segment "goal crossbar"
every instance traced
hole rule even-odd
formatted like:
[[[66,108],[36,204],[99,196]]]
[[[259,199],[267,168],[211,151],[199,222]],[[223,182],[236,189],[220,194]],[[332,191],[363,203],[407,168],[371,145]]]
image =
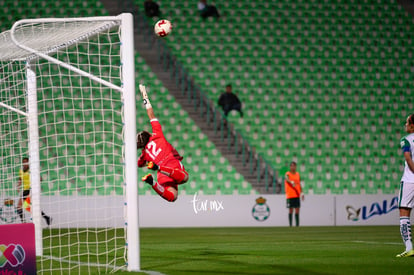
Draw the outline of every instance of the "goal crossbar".
[[[91,18],[60,18],[38,19],[26,19],[18,21],[12,26],[11,30],[1,34],[0,43],[0,60],[6,61],[9,60],[29,60],[40,57],[76,73],[89,78],[99,83],[115,90],[122,91],[122,88],[96,76],[50,56],[53,53],[63,48],[66,48],[78,42],[91,37],[101,32],[112,28],[120,24],[120,17],[93,17]],[[29,33],[25,32],[25,28],[20,26],[28,23],[32,25]],[[63,24],[67,32],[63,33],[54,25]],[[43,23],[54,23],[47,27]],[[54,38],[53,43],[50,43],[50,37]],[[32,30],[35,26],[35,31]]]
[[[11,29],[0,34],[0,60],[5,61],[16,60],[26,60],[39,57],[38,53],[49,55],[62,48],[65,48],[85,39],[93,36],[105,30],[110,29],[120,24],[120,16],[112,17],[98,17],[76,18],[53,18],[23,19],[14,23]],[[70,32],[61,33],[55,24],[48,26],[40,25],[44,23],[58,23],[65,26]],[[25,32],[24,24],[38,24],[35,31],[31,28],[30,32]],[[49,43],[51,35],[54,39],[53,43]]]

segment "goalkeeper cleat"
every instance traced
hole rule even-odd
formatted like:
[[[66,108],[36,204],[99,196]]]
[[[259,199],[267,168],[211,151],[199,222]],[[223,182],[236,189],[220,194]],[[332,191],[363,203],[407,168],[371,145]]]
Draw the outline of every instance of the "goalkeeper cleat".
[[[153,183],[153,178],[152,174],[147,174],[146,176],[142,177],[142,181],[143,181],[151,185],[152,187]]]
[[[414,255],[414,249],[410,249],[412,250],[402,252],[401,254],[396,255],[396,257],[413,257]]]
[[[45,215],[43,216],[47,225],[50,226],[52,223],[52,219],[53,221],[52,217]]]
[[[147,165],[147,167],[148,169],[156,171],[159,170],[159,166],[157,165],[153,162],[149,162]]]

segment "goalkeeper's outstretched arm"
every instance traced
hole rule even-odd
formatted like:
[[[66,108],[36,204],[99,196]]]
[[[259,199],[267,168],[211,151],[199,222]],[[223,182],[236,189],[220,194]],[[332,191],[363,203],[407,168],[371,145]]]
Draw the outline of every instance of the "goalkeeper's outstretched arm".
[[[156,118],[151,104],[148,97],[146,90],[146,87],[143,85],[139,84],[139,88],[143,99],[143,103],[147,111],[147,114],[150,120],[154,119]]]

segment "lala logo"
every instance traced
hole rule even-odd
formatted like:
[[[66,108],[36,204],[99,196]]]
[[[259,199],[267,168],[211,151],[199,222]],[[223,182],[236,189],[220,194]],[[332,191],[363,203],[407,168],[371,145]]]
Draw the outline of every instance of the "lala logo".
[[[396,209],[398,209],[398,197],[394,197],[388,202],[387,200],[383,200],[382,205],[378,202],[374,202],[369,206],[362,206],[361,208],[357,209],[351,206],[346,206],[346,210],[348,215],[347,219],[351,221],[358,221],[360,218],[360,213],[361,215],[362,220],[366,220],[374,216],[387,214],[392,211]]]

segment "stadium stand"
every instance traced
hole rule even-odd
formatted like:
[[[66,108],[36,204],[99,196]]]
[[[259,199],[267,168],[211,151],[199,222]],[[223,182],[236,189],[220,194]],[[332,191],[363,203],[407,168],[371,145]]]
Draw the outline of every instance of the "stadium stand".
[[[105,144],[101,144],[99,136],[92,134],[93,129],[88,129],[80,121],[79,112],[65,112],[59,111],[59,106],[53,106],[57,110],[52,113],[46,112],[52,109],[53,100],[48,100],[43,106],[39,106],[39,110],[45,110],[44,115],[39,118],[40,134],[43,138],[40,142],[40,155],[44,157],[41,162],[42,189],[43,194],[52,194],[70,195],[74,194],[91,195],[95,194],[102,195],[110,193],[122,194],[121,179],[112,171],[116,171],[118,162],[109,154],[105,154]],[[183,162],[190,174],[190,181],[181,186],[180,193],[193,194],[197,192],[207,194],[246,194],[255,193],[251,186],[229,163],[200,130],[164,87],[137,53],[136,58],[136,69],[137,83],[143,82],[150,87],[151,97],[156,113],[162,124],[167,138],[185,158]],[[2,18],[0,27],[2,31],[9,29],[14,21],[24,18],[77,16],[93,16],[108,15],[99,1],[28,1],[24,3],[13,1],[4,1]],[[145,111],[141,106],[141,99],[137,94],[137,129],[151,130]],[[112,108],[111,101],[96,102],[92,100],[78,99],[72,99],[70,104],[91,106],[103,103],[103,107]],[[87,146],[76,146],[76,139],[81,144],[89,144],[101,152],[104,160],[96,163]],[[57,127],[58,135],[48,135],[48,122],[64,126]],[[74,156],[68,160],[80,165],[64,165],[59,162],[59,157],[65,155]],[[98,113],[84,114],[90,119],[104,122],[105,118]],[[156,193],[140,182],[139,187],[140,193]],[[106,133],[113,135],[113,139],[120,139],[119,132],[114,129],[109,129]],[[16,171],[2,171],[9,174],[11,179],[16,175]],[[46,171],[42,167],[56,167]],[[50,94],[51,98],[63,96]],[[73,135],[66,135],[66,133],[77,133]],[[98,188],[90,188],[97,184]],[[15,181],[9,180],[9,184]]]
[[[298,161],[305,192],[319,194],[395,193],[399,185],[401,160],[398,141],[403,134],[403,118],[413,110],[413,103],[409,100],[413,75],[413,18],[394,0],[386,3],[371,1],[339,1],[335,2],[307,1],[227,1],[215,3],[222,16],[219,20],[211,18],[204,20],[198,15],[196,1],[164,1],[161,7],[164,17],[170,19],[174,25],[173,34],[165,39],[170,49],[212,100],[216,100],[226,84],[231,83],[244,104],[245,115],[243,119],[231,114],[229,119],[269,161],[280,167],[292,160]],[[135,0],[136,5],[142,10],[143,0]],[[147,19],[151,25],[159,18]]]

